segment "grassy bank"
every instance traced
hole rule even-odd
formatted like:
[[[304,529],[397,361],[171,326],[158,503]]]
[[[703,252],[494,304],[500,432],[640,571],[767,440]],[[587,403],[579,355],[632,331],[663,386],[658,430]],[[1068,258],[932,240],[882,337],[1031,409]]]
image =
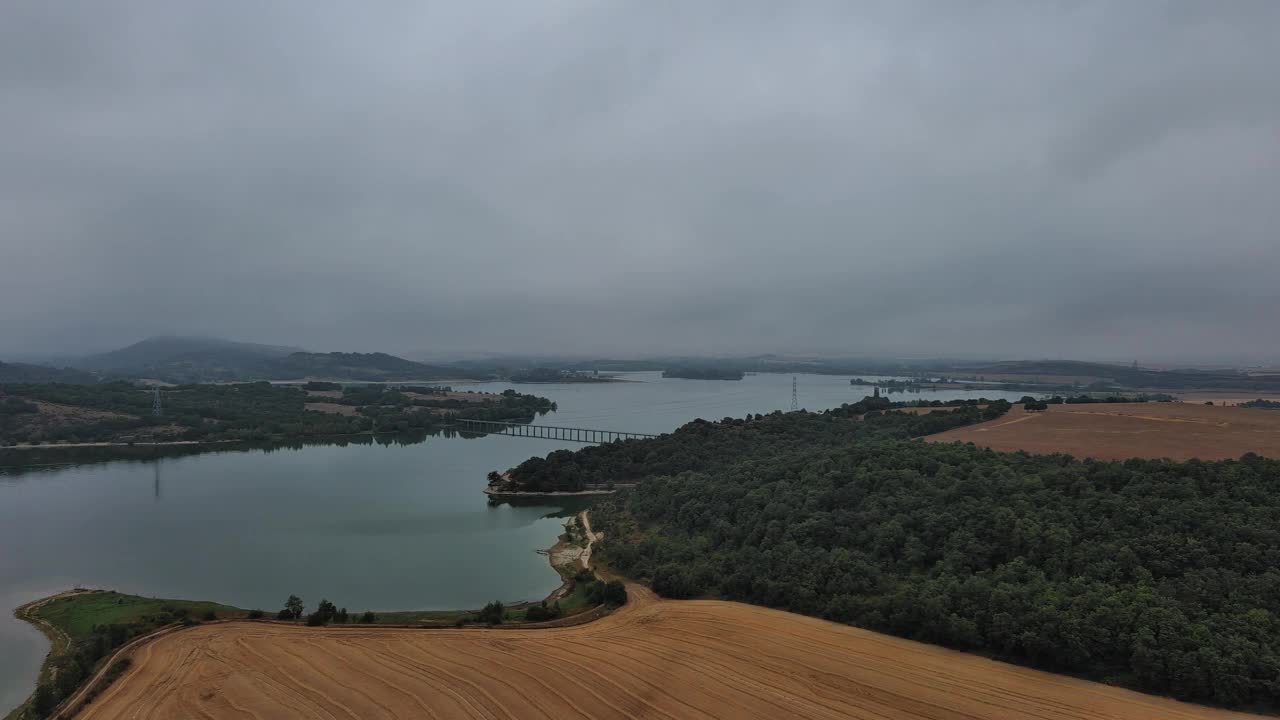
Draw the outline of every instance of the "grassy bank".
[[[40,671],[36,690],[27,702],[10,712],[5,720],[21,720],[46,717],[61,702],[74,694],[85,681],[95,676],[116,650],[130,641],[167,626],[193,624],[212,619],[246,617],[247,611],[218,603],[150,598],[105,591],[85,590],[64,593],[25,605],[15,612],[16,616],[37,626],[50,640],[51,648]]]

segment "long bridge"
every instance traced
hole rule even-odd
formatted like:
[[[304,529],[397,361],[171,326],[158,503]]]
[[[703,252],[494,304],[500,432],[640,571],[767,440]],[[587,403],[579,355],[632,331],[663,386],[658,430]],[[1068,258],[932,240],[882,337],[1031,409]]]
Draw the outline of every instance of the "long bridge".
[[[611,442],[618,440],[654,438],[659,435],[585,428],[577,428],[469,419],[457,419],[455,428],[462,431],[490,434],[498,434],[594,444]]]

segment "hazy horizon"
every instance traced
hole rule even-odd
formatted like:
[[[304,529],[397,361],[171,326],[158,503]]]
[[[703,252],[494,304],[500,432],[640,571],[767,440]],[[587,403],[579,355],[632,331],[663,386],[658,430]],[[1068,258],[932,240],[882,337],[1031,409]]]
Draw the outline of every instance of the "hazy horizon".
[[[106,352],[154,335],[206,336],[327,351],[382,351],[413,358],[490,354],[625,357],[779,354],[876,357],[1062,358],[1121,362],[1279,364],[1280,95],[1280,2],[1031,3],[716,3],[664,6],[606,1],[397,5],[371,10],[288,1],[271,4],[136,0],[100,6],[19,0],[0,7],[0,359]]]

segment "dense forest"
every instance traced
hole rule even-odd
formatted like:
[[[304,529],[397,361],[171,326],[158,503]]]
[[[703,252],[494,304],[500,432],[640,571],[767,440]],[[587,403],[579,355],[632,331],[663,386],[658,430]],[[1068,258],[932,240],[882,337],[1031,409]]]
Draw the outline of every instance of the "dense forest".
[[[500,395],[472,397],[435,387],[391,387],[378,384],[345,386],[338,397],[313,397],[303,388],[265,383],[183,385],[162,389],[162,414],[152,415],[153,394],[150,389],[122,382],[89,385],[51,384],[0,385],[0,445],[53,443],[187,441],[262,441],[381,432],[419,432],[437,430],[457,418],[526,422],[556,406],[545,398],[508,391]],[[352,406],[349,413],[319,412],[307,409],[307,403],[319,400],[328,404]]]
[[[692,424],[661,438],[552,455],[536,467],[539,477],[611,474],[641,483],[596,504],[592,521],[607,537],[599,551],[610,566],[673,598],[718,597],[777,607],[929,642],[1196,701],[1276,710],[1280,696],[1280,462],[1253,456],[1227,462],[1080,461],[1061,455],[1003,454],[962,444],[929,444],[911,438],[994,411],[966,407],[946,413],[919,416],[878,412],[796,413]]]
[[[698,419],[673,433],[649,440],[629,440],[588,447],[577,451],[561,450],[550,453],[546,458],[534,457],[509,470],[504,476],[491,475],[493,489],[502,492],[580,491],[589,485],[634,482],[648,476],[677,473],[685,470],[714,471],[734,460],[737,445],[745,440],[755,444],[755,453],[784,453],[797,440],[792,434],[777,432],[782,412],[767,416],[755,415],[745,420],[726,418],[717,424]],[[940,411],[921,415],[894,413],[875,426],[877,432],[889,432],[902,437],[918,437],[998,417],[1009,409],[1010,404],[1004,401],[970,400],[928,404]],[[804,439],[813,447],[844,444],[852,440],[850,433],[866,431],[868,426],[830,422],[837,418],[858,417],[896,406],[885,398],[867,398],[857,403],[848,404],[815,416],[805,413],[792,415],[814,418],[815,427],[824,430]],[[718,431],[723,427],[741,427],[740,433],[726,434]]]

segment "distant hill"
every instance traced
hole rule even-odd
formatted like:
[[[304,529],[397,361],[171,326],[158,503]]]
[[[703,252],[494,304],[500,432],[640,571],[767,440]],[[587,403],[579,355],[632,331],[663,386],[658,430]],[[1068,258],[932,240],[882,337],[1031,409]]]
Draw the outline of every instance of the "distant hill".
[[[208,338],[160,336],[147,339],[121,349],[84,358],[75,363],[77,367],[136,377],[153,377],[173,382],[188,382],[242,379],[246,370],[254,367],[269,359],[284,357],[300,349]]]
[[[1129,365],[1063,360],[1046,361],[1011,361],[973,365],[958,365],[936,369],[941,372],[980,376],[991,379],[1021,376],[1048,378],[1081,378],[1081,385],[1117,386],[1131,388],[1176,389],[1220,389],[1267,390],[1280,389],[1280,376],[1253,376],[1234,369],[1217,369],[1211,370],[1191,369],[1155,370]]]
[[[384,353],[318,353],[296,352],[281,358],[275,358],[262,362],[259,366],[264,374],[263,379],[276,380],[289,380],[309,378],[366,381],[374,382],[435,379],[486,378],[487,374],[464,370],[460,368],[420,363]]]
[[[312,378],[361,381],[365,382],[488,377],[473,370],[420,363],[383,353],[311,353],[297,348],[238,342],[220,339],[162,336],[150,338],[121,349],[84,358],[76,363],[76,367],[101,373],[114,377],[155,379],[175,383],[190,383],[269,380],[279,381]]]
[[[98,382],[98,376],[90,372],[71,368],[57,368],[38,365],[19,363],[8,363],[0,362],[0,384],[11,383],[47,383],[92,384]]]

